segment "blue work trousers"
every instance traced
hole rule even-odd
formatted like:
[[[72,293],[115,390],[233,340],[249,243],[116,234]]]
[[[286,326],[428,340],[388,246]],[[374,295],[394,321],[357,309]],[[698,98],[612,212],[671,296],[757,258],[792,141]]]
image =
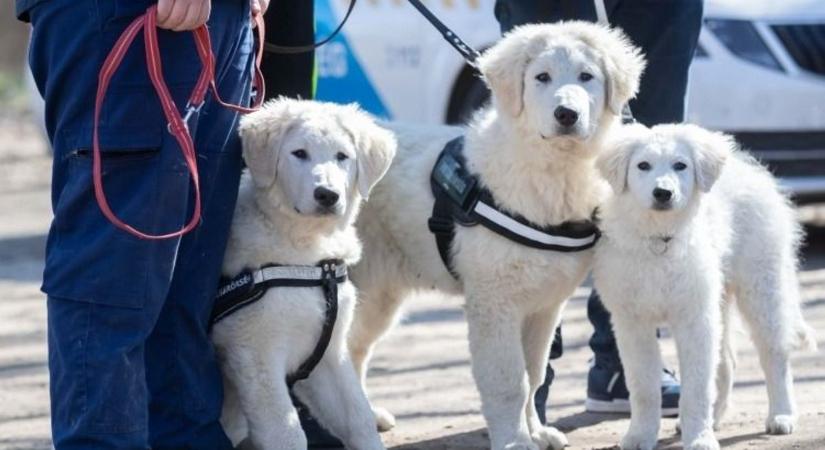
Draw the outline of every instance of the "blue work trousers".
[[[242,164],[236,112],[220,107],[209,94],[204,107],[189,123],[196,149],[203,208],[199,227],[182,237],[158,241],[140,239],[114,227],[102,214],[95,201],[91,168],[91,147],[95,91],[102,62],[126,26],[154,2],[149,0],[50,0],[37,3],[27,12],[33,26],[29,59],[34,78],[46,104],[46,127],[53,147],[52,204],[54,215],[48,238],[43,290],[48,296],[48,340],[53,443],[57,449],[228,449],[232,447],[218,422],[222,400],[222,380],[207,330],[237,192]],[[106,94],[100,125],[104,188],[111,207],[118,216],[139,229],[154,234],[176,231],[192,216],[193,188],[176,139],[170,134],[156,94],[147,75],[143,39],[139,36],[125,57]],[[223,99],[248,105],[254,45],[250,29],[248,0],[213,0],[209,29],[216,61],[215,79]],[[164,77],[179,109],[183,110],[201,67],[191,32],[158,31]]]

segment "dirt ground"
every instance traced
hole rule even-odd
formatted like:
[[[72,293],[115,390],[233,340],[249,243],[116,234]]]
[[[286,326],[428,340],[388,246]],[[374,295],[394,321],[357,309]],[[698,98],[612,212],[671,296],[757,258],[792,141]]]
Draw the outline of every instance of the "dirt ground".
[[[45,297],[38,290],[41,277],[45,236],[50,218],[49,195],[50,162],[47,150],[35,127],[13,117],[0,117],[0,293],[0,421],[0,449],[49,449],[48,380],[46,362]],[[368,381],[373,401],[395,413],[398,421],[396,428],[382,436],[388,447],[396,449],[480,449],[488,446],[477,394],[470,375],[465,323],[460,299],[425,295],[411,301],[405,321],[379,346]],[[764,381],[753,349],[745,333],[740,333],[737,381],[733,395],[735,406],[718,436],[725,449],[825,449],[825,353],[801,354],[794,357],[795,384],[800,416],[796,433],[790,436],[768,436],[763,433],[767,402]],[[573,449],[612,449],[628,425],[628,417],[584,413],[584,401],[589,353],[587,340],[591,328],[585,316],[585,300],[590,288],[582,287],[570,304],[564,317],[565,356],[555,362],[557,377],[551,392],[549,416],[554,425],[566,432]],[[806,318],[820,333],[820,348],[825,348],[825,228],[810,227],[810,245],[805,252],[806,259],[801,277]],[[660,448],[680,448],[674,419],[665,419],[660,434]],[[804,217],[825,224],[825,207],[804,209]],[[667,361],[674,362],[673,341],[665,338],[661,341]]]

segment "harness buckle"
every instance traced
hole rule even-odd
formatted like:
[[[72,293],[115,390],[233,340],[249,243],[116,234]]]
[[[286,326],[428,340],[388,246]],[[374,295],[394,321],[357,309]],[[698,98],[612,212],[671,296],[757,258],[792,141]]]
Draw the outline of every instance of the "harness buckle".
[[[454,222],[448,218],[441,217],[437,217],[433,216],[428,219],[428,227],[431,232],[435,234],[450,234],[453,232]]]

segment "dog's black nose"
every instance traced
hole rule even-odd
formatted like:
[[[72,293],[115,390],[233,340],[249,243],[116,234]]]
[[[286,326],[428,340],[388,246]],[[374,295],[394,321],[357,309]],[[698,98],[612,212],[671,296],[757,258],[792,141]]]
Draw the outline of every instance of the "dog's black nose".
[[[563,106],[558,106],[554,112],[554,116],[556,119],[562,126],[569,127],[573,125],[577,122],[578,118],[578,113],[573,110]]]
[[[314,192],[314,197],[317,202],[322,206],[326,207],[330,207],[336,204],[339,198],[339,194],[329,189],[322,187],[317,187]]]
[[[672,191],[665,189],[658,188],[654,188],[653,193],[654,198],[659,202],[663,203],[671,200],[673,193]]]

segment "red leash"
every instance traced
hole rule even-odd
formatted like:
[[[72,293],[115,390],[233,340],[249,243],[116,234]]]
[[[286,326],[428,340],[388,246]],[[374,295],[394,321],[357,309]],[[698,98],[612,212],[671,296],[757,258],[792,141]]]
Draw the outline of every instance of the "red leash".
[[[157,5],[147,8],[146,13],[133,21],[122,34],[105,60],[100,71],[95,106],[93,140],[93,181],[96,200],[104,216],[117,227],[139,238],[156,240],[177,237],[189,232],[199,224],[201,216],[201,197],[195,148],[188,126],[188,118],[199,111],[210,88],[215,99],[220,105],[242,113],[247,113],[259,109],[264,97],[264,80],[260,69],[265,33],[263,20],[259,14],[256,18],[259,42],[256,57],[254,86],[256,91],[255,104],[249,108],[224,102],[220,97],[214,79],[215,61],[208,30],[204,24],[193,31],[196,46],[202,65],[201,73],[187,103],[185,115],[181,116],[163,78],[157,31]],[[148,72],[159,99],[168,124],[168,130],[176,139],[184,157],[194,190],[195,203],[192,217],[184,227],[176,231],[158,235],[147,234],[126,223],[116,216],[109,206],[103,187],[98,127],[103,102],[111,79],[141,28],[143,31]]]

